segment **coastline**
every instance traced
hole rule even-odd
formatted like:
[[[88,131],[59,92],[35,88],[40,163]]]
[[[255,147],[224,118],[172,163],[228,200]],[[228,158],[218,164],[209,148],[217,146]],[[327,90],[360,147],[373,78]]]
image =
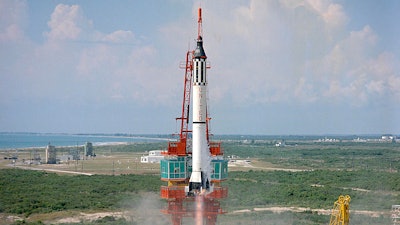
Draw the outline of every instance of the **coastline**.
[[[56,147],[74,147],[78,146],[80,147],[84,146],[86,142],[91,142],[94,146],[121,145],[125,145],[135,143],[158,142],[162,142],[170,140],[170,139],[162,137],[150,136],[150,137],[141,135],[135,136],[108,135],[104,134],[72,134],[42,133],[22,133],[0,132],[0,151],[21,150],[44,149],[50,144]]]
[[[96,143],[92,143],[94,147],[111,146],[127,145],[131,144],[140,143],[142,142],[94,142]],[[26,151],[38,149],[40,150],[44,150],[48,147],[46,146],[40,146],[36,147],[34,146],[30,146],[32,147],[27,147],[9,148],[0,148],[0,152],[3,151]],[[83,147],[84,145],[85,144],[80,144],[78,145],[55,145],[56,148],[66,148]]]

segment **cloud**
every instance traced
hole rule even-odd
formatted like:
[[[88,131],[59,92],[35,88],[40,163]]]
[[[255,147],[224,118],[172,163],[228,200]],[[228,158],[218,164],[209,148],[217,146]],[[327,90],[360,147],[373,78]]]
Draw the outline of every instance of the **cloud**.
[[[51,31],[45,33],[49,40],[76,40],[83,37],[85,33],[87,34],[93,31],[92,22],[85,17],[79,5],[73,5],[71,6],[63,4],[56,5],[56,7],[51,16],[51,20],[47,23]]]
[[[341,28],[347,23],[348,19],[348,18],[341,5],[339,4],[333,3],[329,1],[313,0],[306,0],[306,4],[310,6],[325,22],[329,29]]]
[[[119,43],[130,43],[135,40],[134,35],[132,31],[127,31],[119,30],[107,35],[106,35],[101,39],[106,42]]]
[[[393,68],[399,60],[388,53],[379,53],[376,48],[379,37],[369,25],[365,25],[361,30],[348,31],[345,25],[350,20],[341,5],[330,1],[309,0],[304,1],[279,0],[275,1],[234,2],[226,6],[225,1],[205,4],[203,23],[206,51],[212,66],[209,76],[213,105],[228,100],[237,105],[266,104],[276,102],[296,102],[313,103],[332,100],[349,99],[366,104],[372,99],[399,95],[392,83],[396,84],[399,75],[395,72],[399,68]],[[144,44],[132,30],[116,30],[105,34],[95,29],[94,22],[86,16],[82,8],[78,5],[59,4],[55,8],[48,23],[49,30],[44,32],[46,41],[29,47],[24,57],[20,57],[18,63],[27,67],[17,69],[22,81],[24,76],[29,76],[27,83],[45,79],[51,88],[47,92],[34,85],[27,87],[27,94],[42,92],[41,97],[58,90],[55,95],[66,96],[85,96],[85,98],[106,99],[121,101],[129,100],[152,104],[168,104],[178,101],[182,87],[180,78],[183,71],[177,70],[176,58],[183,59],[187,40],[195,36],[196,20],[180,20],[160,27],[159,31],[162,38],[162,44]],[[26,6],[22,1],[13,8],[21,17],[11,15],[7,22],[2,22],[2,39],[17,39],[24,36],[23,28]],[[65,83],[72,85],[74,93],[65,87]],[[171,53],[170,49],[176,49],[183,54]],[[193,18],[198,17],[194,8]]]
[[[338,1],[306,0],[302,1],[286,0],[262,1],[258,0],[240,1],[207,1],[203,6],[203,29],[205,50],[212,68],[208,72],[210,104],[212,108],[223,111],[230,107],[244,113],[248,109],[269,109],[276,105],[287,106],[299,105],[314,106],[320,110],[324,104],[331,104],[359,108],[376,105],[380,102],[393,102],[397,104],[400,100],[400,90],[399,57],[389,49],[382,49],[380,33],[368,24],[362,24],[361,28],[351,30],[348,25],[352,18]],[[81,5],[58,4],[49,16],[48,29],[39,31],[44,39],[38,43],[30,39],[28,4],[24,1],[0,1],[0,102],[11,106],[13,102],[39,102],[43,105],[56,101],[59,105],[95,107],[100,104],[105,109],[118,105],[131,107],[130,110],[145,111],[146,107],[176,109],[181,104],[184,71],[178,69],[179,62],[184,60],[188,45],[193,49],[197,30],[197,4],[193,4],[192,18],[177,16],[174,20],[163,21],[154,27],[134,31],[128,27],[109,30],[105,32],[96,27],[96,19],[89,18]],[[151,30],[151,33],[139,33],[143,30]],[[238,120],[240,115],[231,115]]]
[[[361,70],[363,74],[366,74],[368,80],[365,86],[366,92],[373,96],[382,97],[378,100],[385,101],[389,101],[395,103],[400,103],[400,86],[399,59],[395,57],[392,53],[387,52],[383,52],[375,58],[371,59],[363,66]]]
[[[218,67],[216,81],[217,87],[210,86],[211,91],[217,92],[221,99],[231,98],[235,104],[242,105],[277,102],[282,101],[286,102],[294,99],[307,102],[314,102],[318,94],[317,90],[313,90],[313,85],[304,81],[313,82],[312,71],[306,69],[306,65],[310,59],[320,58],[321,54],[329,51],[328,33],[319,31],[329,30],[331,26],[306,2],[280,1],[249,1],[249,3],[231,4],[231,11],[215,11],[210,7],[210,18],[206,17],[204,26],[206,30],[205,44],[210,57]],[[326,6],[328,12],[329,5]]]
[[[386,71],[394,66],[399,59],[393,59],[390,65],[382,57],[383,52],[379,52],[378,43],[380,39],[377,33],[367,24],[360,30],[348,30],[347,24],[351,19],[346,13],[342,5],[331,1],[322,1],[318,0],[300,1],[280,0],[282,1],[253,1],[231,3],[226,10],[220,10],[219,3],[213,3],[205,9],[208,13],[203,20],[203,27],[205,35],[205,48],[214,69],[210,70],[210,94],[218,97],[211,100],[216,104],[222,101],[231,100],[235,105],[244,107],[254,104],[267,104],[279,102],[315,104],[329,102],[343,103],[353,106],[364,106],[389,97],[392,98],[397,95],[397,91],[389,89],[388,79],[397,80],[398,74],[390,73]],[[381,72],[377,70],[386,70],[385,74]]]
[[[0,42],[11,41],[15,41],[20,40],[25,38],[24,29],[27,23],[27,5],[25,1],[17,1],[5,0],[0,2]]]
[[[395,89],[389,88],[392,82],[391,79],[395,80],[400,74],[396,74],[398,61],[393,54],[386,52],[376,55],[375,47],[378,37],[369,26],[365,26],[362,30],[350,32],[348,37],[337,43],[327,55],[321,60],[316,60],[314,70],[322,77],[319,81],[325,87],[324,83],[329,85],[326,91],[321,90],[326,98],[338,100],[347,101],[356,106],[362,106],[368,104],[372,104],[376,101],[383,101],[390,99],[397,101],[395,97],[399,94]]]
[[[77,93],[85,98],[97,101],[116,101],[137,102],[141,104],[168,104],[176,94],[176,90],[170,90],[173,85],[173,79],[168,79],[175,74],[168,72],[168,68],[161,68],[156,64],[159,58],[158,51],[153,45],[143,44],[141,40],[136,39],[133,31],[127,30],[118,30],[105,34],[95,29],[92,21],[87,19],[79,5],[74,5],[70,6],[61,4],[56,7],[48,24],[50,29],[47,35],[49,42],[44,45],[51,46],[49,51],[53,51],[56,47],[63,49],[74,49],[74,53],[68,61],[73,61],[73,63],[67,71],[72,75],[75,83],[85,91],[80,90]],[[64,75],[66,72],[60,72]],[[164,80],[160,80],[161,76]]]
[[[44,33],[49,41],[68,41],[78,41],[98,43],[104,42],[105,43],[130,44],[134,44],[135,40],[135,36],[133,32],[129,30],[117,30],[112,32],[108,34],[104,34],[94,29],[93,21],[87,18],[84,13],[82,9],[79,5],[72,5],[58,4],[54,10],[48,23],[50,31]]]
[[[24,37],[24,33],[23,32],[17,25],[13,24],[12,24],[8,26],[7,27],[1,34],[0,32],[0,41],[16,40],[21,39]]]
[[[341,76],[349,72],[348,71],[358,67],[369,57],[371,56],[371,51],[376,42],[376,35],[369,26],[365,26],[362,30],[358,31],[353,31],[344,39],[337,42],[330,51],[330,52],[325,55],[322,61],[316,59],[316,66],[322,65],[321,66],[322,71],[316,70],[324,74],[328,74],[336,76],[338,75]]]
[[[2,73],[2,92],[7,93],[7,98],[26,98],[57,99],[61,101],[93,102],[102,103],[118,101],[133,102],[141,104],[167,104],[177,99],[178,90],[170,87],[177,87],[174,83],[176,75],[176,65],[164,67],[158,66],[159,56],[158,51],[152,44],[143,44],[141,40],[135,38],[134,32],[130,30],[116,30],[109,33],[103,33],[95,29],[92,21],[88,19],[79,5],[58,4],[55,8],[48,23],[49,30],[44,33],[45,41],[41,43],[34,43],[26,40],[22,26],[25,21],[17,16],[3,25],[1,37],[2,45],[9,46],[11,54],[5,60],[11,56],[11,63],[3,67],[9,73]],[[28,10],[24,5],[19,6],[15,1],[10,7],[6,6],[0,8],[22,7],[20,14],[25,14],[22,9]],[[10,41],[19,41],[10,45],[4,44]],[[16,92],[14,87],[19,86],[22,91]],[[8,79],[13,85],[4,84]],[[17,38],[17,34],[25,39]],[[19,54],[19,47],[23,53]]]

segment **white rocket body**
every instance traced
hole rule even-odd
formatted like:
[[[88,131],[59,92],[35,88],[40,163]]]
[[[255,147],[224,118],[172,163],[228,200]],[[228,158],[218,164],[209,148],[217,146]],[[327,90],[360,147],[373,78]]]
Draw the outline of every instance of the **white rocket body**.
[[[193,92],[193,115],[192,119],[193,123],[192,128],[192,171],[189,183],[189,192],[195,193],[196,192],[201,192],[210,188],[209,175],[210,177],[209,170],[210,163],[209,156],[209,148],[206,134],[207,106],[207,90],[206,67],[206,55],[203,48],[203,43],[200,35],[197,41],[197,48],[195,49],[193,61],[193,84],[192,88]]]

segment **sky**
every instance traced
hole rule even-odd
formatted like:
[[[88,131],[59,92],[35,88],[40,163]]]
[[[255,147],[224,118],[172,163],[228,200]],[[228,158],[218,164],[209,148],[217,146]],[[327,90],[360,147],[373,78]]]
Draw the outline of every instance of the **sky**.
[[[211,68],[208,72],[208,104],[211,120],[211,132],[217,134],[302,135],[355,134],[400,134],[400,13],[400,0],[353,0],[217,0],[192,1],[182,0],[116,1],[52,0],[0,0],[0,132],[113,133],[148,134],[171,134],[179,131],[179,125],[175,119],[181,113],[184,71],[178,67],[185,60],[186,52],[194,49],[197,35],[197,8],[203,9],[203,34],[204,46]]]

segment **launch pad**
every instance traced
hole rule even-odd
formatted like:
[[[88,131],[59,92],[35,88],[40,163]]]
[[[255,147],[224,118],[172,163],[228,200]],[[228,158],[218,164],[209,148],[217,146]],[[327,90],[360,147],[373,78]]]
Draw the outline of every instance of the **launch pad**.
[[[215,142],[210,140],[209,124],[210,120],[207,104],[207,70],[209,67],[207,64],[207,57],[203,48],[201,8],[198,9],[198,30],[197,45],[195,50],[189,50],[186,55],[186,59],[184,81],[184,86],[182,108],[182,115],[175,120],[180,121],[181,126],[178,140],[169,142],[167,151],[163,152],[165,159],[161,161],[160,165],[161,173],[161,180],[167,182],[167,186],[161,186],[161,198],[166,199],[169,205],[162,212],[166,214],[171,214],[172,225],[181,225],[183,217],[192,217],[196,220],[196,225],[214,225],[217,219],[217,215],[225,213],[220,206],[219,200],[227,197],[228,193],[228,189],[220,184],[227,179],[228,171],[228,160],[224,159],[220,142]],[[192,112],[192,118],[189,117],[190,108]],[[191,146],[189,146],[188,141],[191,136]],[[191,96],[193,101],[191,106]],[[189,124],[192,125],[190,130]]]

